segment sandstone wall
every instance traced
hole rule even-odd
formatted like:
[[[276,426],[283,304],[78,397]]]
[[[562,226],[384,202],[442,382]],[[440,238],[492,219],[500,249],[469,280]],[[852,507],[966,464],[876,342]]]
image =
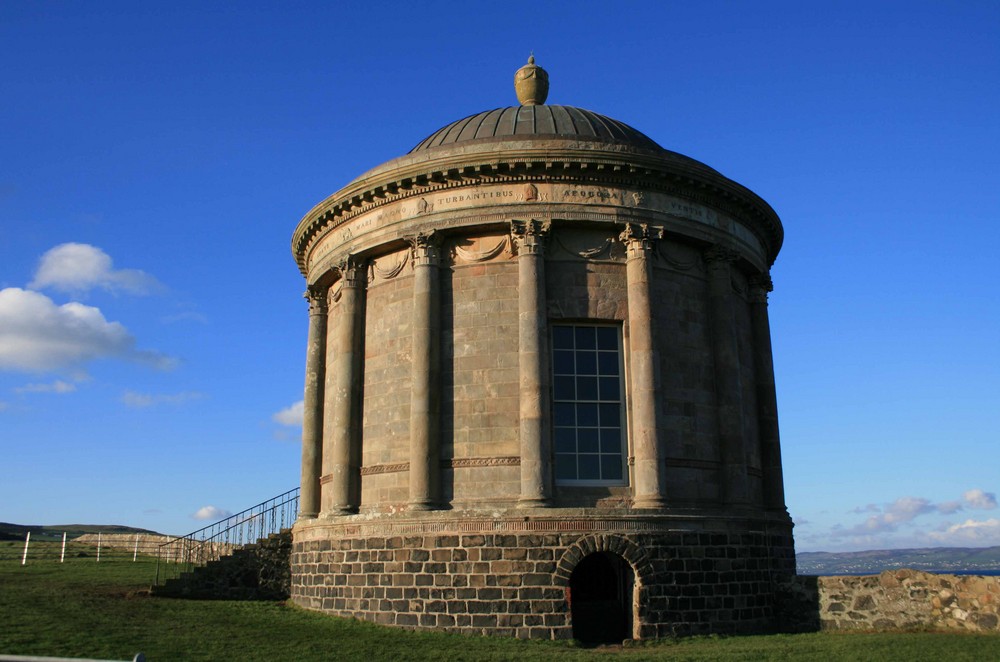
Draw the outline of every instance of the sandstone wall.
[[[1000,632],[1000,577],[988,576],[934,574],[901,568],[874,576],[839,576],[817,577],[800,576],[790,585],[782,609],[782,617],[789,630],[892,630],[937,629],[983,632]]]

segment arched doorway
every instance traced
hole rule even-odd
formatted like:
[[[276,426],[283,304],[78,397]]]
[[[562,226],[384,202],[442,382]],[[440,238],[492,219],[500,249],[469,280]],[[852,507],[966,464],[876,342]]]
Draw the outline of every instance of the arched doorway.
[[[581,642],[594,643],[606,643],[619,642],[632,637],[632,626],[634,575],[631,567],[621,556],[608,552],[597,552],[587,556],[580,561],[572,572],[569,583],[573,637]]]

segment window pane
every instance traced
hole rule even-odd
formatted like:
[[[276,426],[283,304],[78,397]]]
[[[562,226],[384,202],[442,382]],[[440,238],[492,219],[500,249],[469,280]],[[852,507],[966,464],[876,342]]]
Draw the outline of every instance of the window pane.
[[[554,374],[571,375],[575,373],[574,359],[574,355],[573,351],[557,350],[554,353],[553,364]]]
[[[620,480],[622,477],[622,460],[621,455],[601,455],[601,478],[605,480]]]
[[[594,428],[582,428],[577,431],[578,452],[583,453],[597,453],[599,450],[598,433],[598,429]]]
[[[600,471],[600,465],[599,458],[602,456],[595,454],[578,455],[578,461],[579,473],[578,478],[582,480],[598,480],[601,478]]]
[[[552,329],[553,347],[556,349],[573,349],[573,328],[568,326],[554,326]]]
[[[555,473],[557,479],[572,480],[577,478],[576,473],[576,456],[569,454],[556,454]]]
[[[619,374],[619,358],[617,352],[609,352],[603,351],[598,353],[598,362],[599,374],[603,375],[616,376]]]
[[[607,401],[618,401],[620,397],[620,383],[618,377],[600,377],[600,399]]]
[[[577,374],[586,375],[597,375],[597,353],[592,351],[577,351],[576,356],[576,366]]]
[[[616,353],[618,349],[618,330],[614,327],[597,327],[596,331],[597,337],[597,345],[598,349],[609,350],[614,350]]]
[[[621,431],[617,428],[609,429],[605,428],[600,430],[601,448],[601,453],[614,453],[621,454]]]
[[[621,424],[621,406],[617,403],[611,404],[599,403],[600,427],[612,427],[619,428]]]
[[[556,453],[576,453],[576,436],[574,428],[556,428],[554,432],[555,434],[555,449]]]
[[[596,331],[594,327],[578,326],[573,330],[575,331],[576,347],[577,350],[591,350],[596,349]]]
[[[554,379],[554,397],[558,400],[573,400],[576,398],[575,393],[575,381],[573,377],[569,376],[556,376]]]
[[[571,403],[556,403],[554,407],[554,426],[574,427],[575,423],[575,406]]]
[[[576,400],[598,400],[597,377],[578,377],[576,380],[577,391]]]
[[[576,422],[577,426],[598,427],[598,404],[588,404],[578,403],[576,406],[577,420]]]

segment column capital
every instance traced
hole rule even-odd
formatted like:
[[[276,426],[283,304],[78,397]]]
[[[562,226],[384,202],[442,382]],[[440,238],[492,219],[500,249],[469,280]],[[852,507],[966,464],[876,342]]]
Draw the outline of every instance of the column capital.
[[[750,300],[752,303],[767,304],[769,292],[773,291],[773,283],[768,272],[754,274],[748,278]]]
[[[628,257],[633,257],[650,252],[653,248],[655,241],[662,239],[664,235],[663,227],[653,226],[643,223],[626,223],[624,228],[619,235],[619,240],[625,244]]]
[[[314,284],[308,286],[303,296],[308,302],[310,316],[317,315],[326,315],[328,312],[328,292],[329,288],[319,286]]]
[[[411,251],[412,263],[414,267],[421,266],[434,266],[439,263],[440,255],[441,238],[440,233],[433,231],[428,232],[422,232],[415,235],[406,236],[405,239],[411,246]]]
[[[542,255],[544,250],[544,244],[549,234],[550,226],[548,222],[535,219],[528,220],[514,220],[510,221],[512,243],[519,255]]]
[[[367,276],[366,262],[356,256],[348,256],[337,263],[337,268],[341,275],[342,287],[358,287],[365,283]]]

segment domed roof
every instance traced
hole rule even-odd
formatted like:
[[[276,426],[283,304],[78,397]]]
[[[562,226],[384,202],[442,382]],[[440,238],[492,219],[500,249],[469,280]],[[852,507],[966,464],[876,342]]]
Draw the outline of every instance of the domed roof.
[[[412,154],[437,147],[477,140],[520,138],[562,138],[575,140],[628,145],[634,147],[656,151],[664,151],[657,143],[636,129],[622,122],[588,110],[569,106],[555,105],[520,105],[481,112],[448,124],[417,144],[409,153]]]

